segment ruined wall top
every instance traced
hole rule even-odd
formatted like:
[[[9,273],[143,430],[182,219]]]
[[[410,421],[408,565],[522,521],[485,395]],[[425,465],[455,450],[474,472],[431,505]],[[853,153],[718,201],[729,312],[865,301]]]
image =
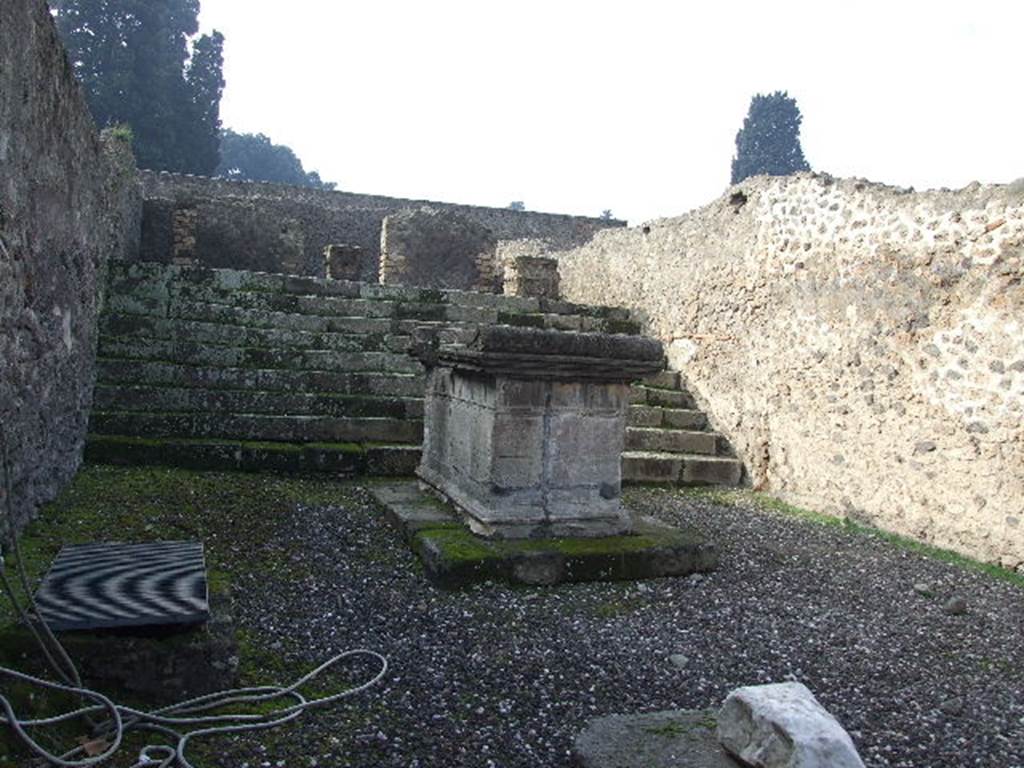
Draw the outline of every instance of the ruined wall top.
[[[323,250],[328,244],[356,245],[364,251],[363,280],[377,281],[382,221],[386,216],[424,207],[455,213],[489,230],[498,240],[541,239],[560,249],[579,246],[603,228],[625,226],[622,221],[368,195],[258,182],[249,182],[144,171],[142,175],[145,208],[141,260],[164,262],[190,261],[208,266],[323,276]]]

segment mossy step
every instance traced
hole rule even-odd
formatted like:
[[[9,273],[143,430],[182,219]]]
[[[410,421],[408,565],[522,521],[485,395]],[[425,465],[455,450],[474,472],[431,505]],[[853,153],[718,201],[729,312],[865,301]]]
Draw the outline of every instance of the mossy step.
[[[212,368],[245,368],[344,372],[381,371],[408,374],[422,373],[423,369],[418,360],[404,353],[299,349],[295,350],[251,347],[227,347],[206,345],[189,339],[175,340],[128,340],[116,337],[101,337],[98,353],[102,358],[156,362],[169,362]]]
[[[181,303],[196,304],[201,303],[217,306],[331,318],[340,317],[386,318],[400,320],[428,320],[454,322],[497,323],[500,316],[544,318],[548,316],[534,307],[526,307],[513,304],[509,306],[485,306],[472,303],[451,303],[439,295],[432,301],[409,301],[340,297],[252,291],[233,291],[185,286],[173,288],[167,304],[171,309]],[[576,327],[580,326],[582,317],[572,315]],[[606,322],[605,317],[589,317],[596,322]],[[552,317],[562,317],[556,313]]]
[[[630,320],[629,310],[618,307],[582,305],[562,300],[517,297],[446,289],[441,290],[411,286],[396,286],[332,280],[321,278],[197,266],[181,266],[150,262],[116,262],[111,263],[108,276],[109,293],[135,296],[159,301],[191,291],[195,295],[204,288],[218,295],[251,292],[294,294],[312,297],[335,297],[375,301],[437,303],[479,308],[493,308],[508,312],[590,316],[618,320]]]
[[[680,390],[674,390],[649,387],[642,385],[633,385],[630,389],[630,403],[636,405],[648,405],[669,408],[695,410],[697,406],[695,401],[688,391]]]
[[[692,454],[712,455],[716,454],[718,435],[710,432],[642,427],[627,427],[625,441],[626,450],[635,451],[647,451]]]
[[[195,303],[243,309],[327,317],[396,318],[435,320],[452,319],[445,314],[449,308],[466,309],[444,303],[415,301],[409,302],[286,293],[251,291],[224,291],[185,286],[181,286],[172,292],[169,303],[172,308],[180,304]],[[483,319],[496,315],[498,311],[480,308]]]
[[[735,458],[717,456],[693,455],[651,451],[627,451],[622,454],[622,478],[624,483],[652,483],[691,486],[709,485],[736,486],[742,482],[743,468],[741,462]]]
[[[273,392],[254,390],[222,390],[179,387],[156,387],[141,385],[113,385],[98,383],[94,391],[93,407],[99,411],[108,411],[237,413],[341,417],[381,417],[423,419],[423,398],[407,398],[348,395],[329,393]]]
[[[664,389],[676,390],[680,389],[680,376],[679,372],[665,369],[645,378],[643,384],[648,387]]]
[[[237,306],[232,304],[203,302],[185,298],[152,304],[133,295],[114,294],[108,297],[106,310],[113,313],[146,317],[174,318],[197,322],[215,323],[257,328],[279,328],[317,333],[322,332],[381,334],[409,331],[417,325],[426,322],[441,322],[451,324],[500,324],[574,331],[637,334],[641,328],[635,321],[602,315],[563,315],[556,313],[524,313],[456,305],[398,305],[394,312],[385,316],[364,317],[356,315],[334,314],[314,304],[300,305],[296,296],[279,300],[266,298],[256,306]]]
[[[296,350],[317,349],[343,352],[382,351],[402,352],[407,349],[410,337],[406,335],[383,334],[316,332],[278,328],[254,328],[225,323],[206,322],[140,315],[115,314],[101,315],[100,326],[100,338],[137,343],[152,339],[167,341],[184,339],[201,344],[231,347],[254,347]]]
[[[124,360],[112,360],[100,358],[97,365],[97,381],[106,384],[188,387],[195,388],[269,391],[328,392],[350,395],[368,395],[410,397],[424,397],[425,377],[421,374],[403,374],[387,372],[342,373],[330,371],[303,371],[275,369],[203,367],[163,361],[151,362]]]
[[[149,438],[205,438],[303,443],[318,442],[372,442],[406,444],[421,443],[423,426],[420,420],[368,417],[337,418],[312,416],[221,413],[154,413],[93,410],[89,420],[89,431],[94,434],[125,435]]]
[[[270,471],[286,473],[327,473],[345,476],[364,475],[399,477],[412,475],[422,453],[419,446],[345,443],[332,444],[180,439],[156,439],[117,435],[90,435],[86,438],[85,461],[123,465],[162,465],[193,469],[257,471]]]
[[[696,531],[671,527],[649,518],[636,517],[631,534],[596,538],[486,539],[474,535],[450,508],[419,492],[415,483],[376,486],[372,492],[385,510],[386,516],[420,558],[430,579],[443,588],[460,588],[487,581],[502,581],[515,584],[546,585],[564,582],[639,579],[684,575],[712,570],[718,563],[718,551]]]
[[[703,430],[707,428],[707,417],[702,411],[694,409],[686,409],[666,408],[658,406],[632,405],[629,409],[627,419],[628,425],[634,427],[649,427],[673,429]]]
[[[298,313],[279,312],[257,309],[249,309],[197,302],[182,301],[169,306],[165,316],[177,319],[235,325],[244,327],[285,329],[318,333],[369,334],[393,334],[396,321],[392,318],[377,318],[326,316]],[[110,307],[111,311],[120,311],[115,302]]]

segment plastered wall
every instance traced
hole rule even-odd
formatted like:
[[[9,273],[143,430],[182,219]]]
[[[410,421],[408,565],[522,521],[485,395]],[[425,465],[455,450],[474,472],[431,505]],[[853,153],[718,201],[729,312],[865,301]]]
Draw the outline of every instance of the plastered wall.
[[[1024,186],[971,186],[959,191],[914,192],[858,181],[804,174],[782,178],[758,177],[731,188],[714,203],[680,217],[653,221],[641,227],[602,231],[582,248],[557,253],[565,298],[583,302],[621,304],[637,311],[650,331],[668,345],[670,359],[745,461],[752,484],[795,504],[851,518],[1013,568],[1024,565]]]

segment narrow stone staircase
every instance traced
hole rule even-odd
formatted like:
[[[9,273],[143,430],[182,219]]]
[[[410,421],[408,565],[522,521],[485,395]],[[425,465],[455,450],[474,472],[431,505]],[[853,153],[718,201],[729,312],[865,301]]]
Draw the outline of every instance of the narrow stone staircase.
[[[625,450],[622,459],[623,481],[627,483],[655,483],[675,485],[716,485],[735,486],[740,484],[743,470],[741,462],[732,455],[725,439],[718,433],[710,430],[706,414],[698,409],[690,393],[681,387],[679,373],[665,370],[632,387],[632,403],[629,410]]]
[[[152,263],[112,263],[100,328],[97,380],[85,456],[91,461],[205,468],[409,476],[420,458],[425,371],[407,352],[414,327],[434,324],[469,330],[482,323],[615,333],[639,333],[638,325],[625,309],[583,306],[561,301]],[[623,465],[626,482],[734,483],[739,480],[739,462],[717,454],[718,439],[672,373],[665,372],[635,389]]]

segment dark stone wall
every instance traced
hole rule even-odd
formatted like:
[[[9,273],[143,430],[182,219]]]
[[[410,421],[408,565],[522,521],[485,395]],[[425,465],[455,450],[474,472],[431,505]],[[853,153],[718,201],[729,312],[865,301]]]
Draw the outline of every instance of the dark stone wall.
[[[330,243],[342,243],[361,247],[366,258],[360,275],[367,281],[378,280],[382,221],[386,216],[410,209],[429,208],[454,212],[488,229],[499,240],[530,238],[542,239],[556,249],[568,249],[586,243],[599,229],[624,226],[626,222],[591,218],[326,191],[275,184],[232,181],[145,171],[141,173],[145,203],[140,260],[161,262],[198,263],[208,266],[324,276],[323,248]],[[194,245],[183,231],[191,227]]]
[[[100,140],[58,39],[48,8],[42,0],[3,0],[0,4],[0,422],[11,456],[12,505],[18,526],[62,489],[79,466],[93,386],[97,321],[106,258],[136,249],[141,206],[136,173],[129,149],[116,139]]]
[[[496,259],[496,241],[490,230],[454,212],[431,209],[405,211],[385,217],[382,230],[380,264],[380,283],[399,284],[495,293],[497,280]]]

